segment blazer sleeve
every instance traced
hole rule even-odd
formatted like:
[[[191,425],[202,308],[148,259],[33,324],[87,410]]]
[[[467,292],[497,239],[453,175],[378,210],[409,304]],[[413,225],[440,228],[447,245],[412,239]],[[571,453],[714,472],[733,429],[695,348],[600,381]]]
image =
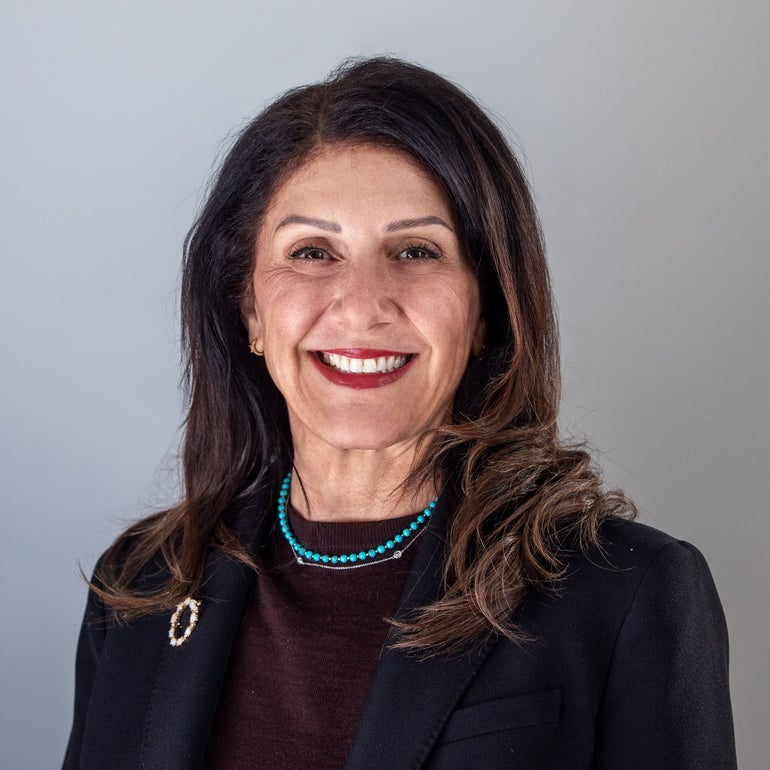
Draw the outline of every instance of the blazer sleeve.
[[[604,770],[617,769],[695,770],[706,767],[716,770],[736,768],[731,706],[729,694],[727,631],[723,612],[710,572],[700,552],[688,543],[673,541],[659,549],[640,583],[617,637],[610,670],[598,715],[595,767]]]
[[[88,597],[77,648],[75,670],[75,697],[73,723],[62,770],[77,770],[80,765],[81,749],[93,686],[106,633],[106,615],[104,605],[89,588]]]

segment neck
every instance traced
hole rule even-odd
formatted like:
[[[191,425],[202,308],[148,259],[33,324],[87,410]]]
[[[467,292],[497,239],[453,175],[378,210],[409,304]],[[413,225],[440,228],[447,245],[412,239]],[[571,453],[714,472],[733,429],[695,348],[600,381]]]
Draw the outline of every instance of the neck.
[[[432,484],[418,486],[405,484],[415,460],[415,447],[390,447],[386,450],[343,450],[329,451],[329,446],[312,452],[309,447],[295,444],[294,471],[291,483],[290,502],[304,518],[321,521],[373,521],[403,516],[423,509],[437,493]]]

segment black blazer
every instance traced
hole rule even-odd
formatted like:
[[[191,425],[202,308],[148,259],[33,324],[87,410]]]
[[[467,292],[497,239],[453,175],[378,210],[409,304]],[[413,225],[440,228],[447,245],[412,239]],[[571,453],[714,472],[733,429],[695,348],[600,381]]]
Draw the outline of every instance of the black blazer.
[[[727,635],[721,606],[706,563],[695,548],[641,524],[613,521],[601,526],[603,549],[574,554],[557,594],[532,592],[516,618],[528,642],[493,638],[462,655],[440,656],[421,661],[386,647],[371,685],[346,768],[350,770],[501,768],[565,768],[713,770],[736,767],[728,683]],[[170,647],[168,639],[170,613],[120,625],[108,624],[98,601],[89,596],[77,654],[74,722],[63,768],[91,770],[193,770],[202,762],[231,648],[254,574],[216,552],[208,560],[199,623],[184,646]],[[399,613],[434,598],[439,593],[445,516],[438,507],[422,540]]]

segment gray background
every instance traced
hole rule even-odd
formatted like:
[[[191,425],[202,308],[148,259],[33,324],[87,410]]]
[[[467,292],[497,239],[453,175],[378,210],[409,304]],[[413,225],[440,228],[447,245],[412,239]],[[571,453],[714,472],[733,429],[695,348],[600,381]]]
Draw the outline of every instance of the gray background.
[[[473,2],[328,0],[324,3],[145,2],[5,2],[0,5],[2,277],[0,281],[0,439],[2,634],[0,766],[14,770],[55,767],[62,757],[71,715],[74,649],[85,593],[75,563],[87,570],[127,520],[174,498],[175,456],[181,412],[177,386],[177,285],[181,243],[226,137],[280,90],[319,78],[347,54],[391,52],[417,60],[462,84],[495,113],[525,156],[545,227],[562,323],[566,430],[593,439],[610,481],[624,485],[641,505],[643,520],[697,544],[706,555],[720,590],[731,632],[734,704],[740,763],[745,769],[770,767],[769,474],[770,117],[768,100],[770,5],[764,0],[714,3],[708,0]]]

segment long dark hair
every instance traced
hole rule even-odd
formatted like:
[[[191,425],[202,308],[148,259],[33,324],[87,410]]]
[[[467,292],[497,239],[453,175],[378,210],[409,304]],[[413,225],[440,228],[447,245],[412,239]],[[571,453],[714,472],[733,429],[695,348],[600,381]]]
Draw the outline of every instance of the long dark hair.
[[[200,586],[206,554],[215,547],[252,565],[250,554],[232,531],[227,512],[262,485],[273,484],[290,467],[292,454],[286,407],[263,363],[250,355],[240,309],[250,289],[257,233],[271,198],[283,180],[317,149],[329,145],[379,145],[403,150],[429,171],[451,201],[465,248],[478,277],[487,332],[484,353],[470,364],[455,398],[453,421],[426,439],[431,449],[413,475],[455,479],[456,506],[448,536],[444,597],[399,625],[401,646],[426,651],[455,648],[489,631],[515,635],[512,613],[528,586],[548,585],[561,574],[560,542],[572,534],[584,545],[596,541],[599,521],[611,514],[633,511],[623,494],[605,492],[585,450],[561,443],[556,429],[560,387],[557,331],[541,232],[525,175],[498,128],[468,94],[435,73],[397,59],[384,57],[346,62],[321,83],[294,89],[276,100],[245,128],[226,157],[203,208],[186,241],[182,289],[182,322],[186,388],[189,404],[183,453],[184,497],[179,505],[140,522],[119,538],[102,560],[95,591],[119,614],[130,616],[169,609]],[[135,578],[150,560],[164,562],[169,580],[151,590],[137,588]]]

